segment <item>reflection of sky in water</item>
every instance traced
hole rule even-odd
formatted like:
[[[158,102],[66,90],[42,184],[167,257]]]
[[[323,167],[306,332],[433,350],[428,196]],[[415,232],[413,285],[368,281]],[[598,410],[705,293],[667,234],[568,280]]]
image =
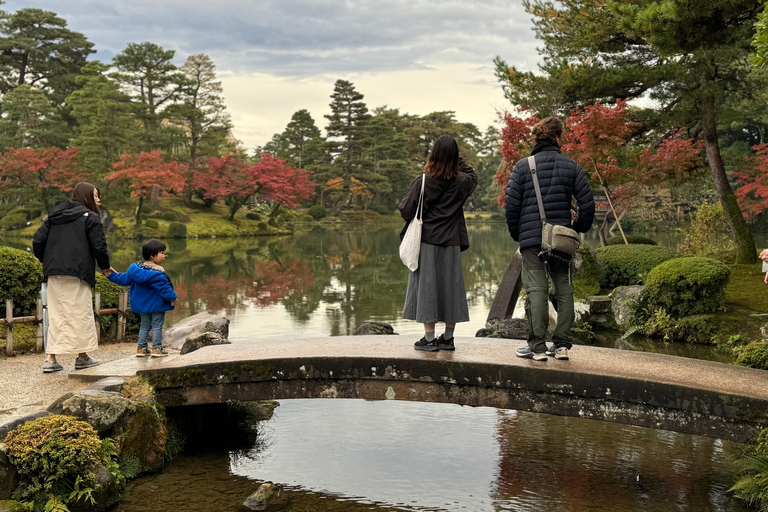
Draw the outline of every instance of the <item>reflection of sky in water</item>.
[[[265,449],[252,458],[232,458],[231,471],[237,475],[284,484],[299,485],[303,488],[390,505],[405,505],[414,510],[493,510],[490,493],[498,473],[499,446],[495,436],[498,411],[491,408],[474,408],[442,404],[399,402],[367,402],[356,400],[285,400],[275,412],[275,418],[265,425]]]

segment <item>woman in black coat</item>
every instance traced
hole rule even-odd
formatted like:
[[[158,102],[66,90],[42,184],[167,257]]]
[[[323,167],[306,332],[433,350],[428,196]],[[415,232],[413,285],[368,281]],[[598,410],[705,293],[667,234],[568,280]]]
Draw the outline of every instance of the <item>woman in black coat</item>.
[[[44,276],[47,281],[47,305],[49,321],[46,348],[46,358],[43,364],[43,373],[50,373],[62,370],[63,366],[55,357],[61,354],[77,354],[75,361],[75,370],[87,368],[100,363],[87,353],[97,349],[97,336],[93,310],[93,300],[91,291],[95,286],[95,261],[106,275],[112,272],[104,232],[100,219],[98,190],[91,183],[80,183],[73,190],[71,200],[57,205],[51,209],[46,219],[34,235],[33,248],[35,256],[42,262]]]
[[[423,220],[418,268],[410,273],[403,315],[405,319],[415,320],[424,324],[425,336],[413,345],[416,350],[434,351],[455,349],[453,336],[456,323],[469,320],[460,252],[468,249],[469,243],[462,206],[475,189],[477,178],[475,172],[460,159],[457,142],[451,136],[441,136],[434,144],[425,167],[426,178],[424,187]],[[413,182],[405,198],[401,201],[399,208],[403,219],[412,223],[416,217],[422,183],[421,174]],[[436,322],[446,322],[445,333],[435,339],[435,326]]]

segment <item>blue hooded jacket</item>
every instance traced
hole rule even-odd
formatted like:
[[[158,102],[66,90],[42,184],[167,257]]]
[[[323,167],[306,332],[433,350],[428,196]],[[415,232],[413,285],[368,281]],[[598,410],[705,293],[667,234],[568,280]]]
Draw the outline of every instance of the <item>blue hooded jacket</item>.
[[[164,272],[153,269],[142,262],[130,264],[128,271],[124,273],[114,272],[109,275],[108,279],[112,282],[122,286],[130,286],[129,299],[131,311],[137,313],[158,313],[174,309],[171,303],[177,299],[170,277]]]

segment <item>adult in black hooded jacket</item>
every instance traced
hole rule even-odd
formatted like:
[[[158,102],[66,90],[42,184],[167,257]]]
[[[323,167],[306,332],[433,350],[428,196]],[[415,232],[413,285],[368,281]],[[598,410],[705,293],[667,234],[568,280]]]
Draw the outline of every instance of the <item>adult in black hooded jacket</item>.
[[[570,262],[552,258],[545,262],[540,259],[541,243],[541,220],[530,168],[526,157],[515,164],[505,191],[505,206],[508,229],[513,239],[518,241],[523,260],[522,282],[527,294],[526,310],[531,330],[527,347],[517,350],[517,356],[545,362],[550,354],[557,359],[568,359],[568,351],[571,347],[569,332],[574,320],[573,290],[570,272]],[[533,133],[536,143],[532,151],[536,164],[536,173],[540,186],[543,205],[547,221],[552,224],[571,227],[578,232],[587,232],[593,221],[595,206],[593,196],[586,177],[579,164],[561,153],[558,141],[562,138],[562,123],[556,118],[551,117],[543,120],[534,127]],[[548,350],[545,341],[549,320],[549,279],[552,280],[557,313],[557,322],[552,338],[553,344]],[[572,198],[576,199],[578,210],[577,218],[572,221]]]
[[[64,368],[55,358],[60,354],[76,354],[75,369],[81,369],[97,365],[98,361],[86,353],[97,349],[97,338],[93,314],[91,289],[95,286],[95,263],[107,276],[111,271],[107,245],[99,214],[98,190],[90,183],[81,183],[73,189],[72,200],[55,206],[34,236],[33,249],[35,256],[42,262],[44,277],[47,281],[48,311],[49,320],[45,360],[42,370],[47,374]]]

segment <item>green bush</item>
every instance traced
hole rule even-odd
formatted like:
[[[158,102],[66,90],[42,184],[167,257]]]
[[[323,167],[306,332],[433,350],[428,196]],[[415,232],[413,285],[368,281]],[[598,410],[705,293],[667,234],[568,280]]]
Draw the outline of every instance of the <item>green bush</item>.
[[[18,213],[10,213],[3,217],[0,221],[0,229],[7,230],[13,230],[20,229],[24,228],[27,224],[28,220],[27,214],[18,210],[13,210]]]
[[[156,229],[160,226],[158,220],[154,219],[147,219],[144,223],[144,225],[148,228],[152,229]]]
[[[269,230],[269,227],[267,223],[262,221],[257,224],[258,229],[261,231],[265,232]]]
[[[14,316],[25,316],[34,314],[36,310],[36,301],[39,296],[40,288],[43,277],[42,267],[40,263],[31,253],[8,247],[0,247],[0,297],[4,306],[6,299],[12,299],[14,307]]]
[[[313,219],[318,220],[325,218],[327,216],[327,212],[326,208],[320,205],[314,205],[310,207],[308,212]]]
[[[768,511],[768,428],[764,428],[757,437],[754,445],[749,447],[740,458],[735,461],[735,466],[739,474],[740,479],[729,491],[734,493],[737,497],[745,501],[759,512]]]
[[[153,212],[153,208],[148,204],[144,203],[146,204],[142,204],[140,211],[141,214],[149,214]]]
[[[625,286],[642,284],[649,271],[660,263],[678,256],[677,252],[667,247],[647,245],[616,245],[612,246],[600,247],[594,251],[601,271],[600,285],[604,288],[612,289],[618,286]]]
[[[92,499],[98,463],[118,473],[112,458],[115,454],[114,445],[111,440],[100,440],[94,428],[87,423],[69,416],[54,415],[30,421],[10,432],[4,441],[7,447],[9,460],[18,469],[20,484],[14,493],[14,499],[32,501],[40,509],[51,501],[68,504]]]
[[[589,296],[599,294],[600,290],[600,269],[595,254],[588,245],[583,244],[579,247],[578,252],[581,256],[582,263],[573,279],[574,298],[583,299]]]
[[[727,263],[731,263],[735,260],[736,252],[735,244],[731,238],[721,204],[717,203],[700,205],[686,233],[686,237],[680,249],[681,253],[711,258]]]
[[[647,297],[650,306],[664,308],[668,313],[676,317],[706,313],[710,313],[722,308],[725,297],[725,288],[728,282],[731,270],[723,263],[709,258],[697,257],[682,257],[668,260],[658,265],[649,272],[645,282]]]
[[[261,216],[259,214],[255,212],[250,211],[246,213],[245,217],[250,220],[261,220]]]
[[[166,212],[162,214],[162,219],[166,221],[173,222],[178,222],[178,217],[176,213],[172,212]]]
[[[169,226],[167,236],[171,238],[185,238],[187,235],[187,229],[186,225],[179,222],[172,222]]]
[[[9,215],[22,214],[27,218],[25,219],[30,220],[30,211],[24,208],[16,208],[11,210],[5,215]]]
[[[645,245],[658,245],[655,241],[649,238],[641,236],[629,236],[628,234],[627,239],[628,244]],[[606,246],[619,245],[625,245],[624,240],[621,236],[616,236],[610,237],[606,240]]]
[[[762,341],[755,341],[737,350],[738,356],[737,354],[736,364],[743,366],[765,370],[768,370],[768,342]],[[766,455],[768,456],[768,451],[766,451]]]
[[[376,205],[371,208],[371,210],[376,212],[380,214],[381,215],[392,215],[394,211],[390,208],[384,205]]]

